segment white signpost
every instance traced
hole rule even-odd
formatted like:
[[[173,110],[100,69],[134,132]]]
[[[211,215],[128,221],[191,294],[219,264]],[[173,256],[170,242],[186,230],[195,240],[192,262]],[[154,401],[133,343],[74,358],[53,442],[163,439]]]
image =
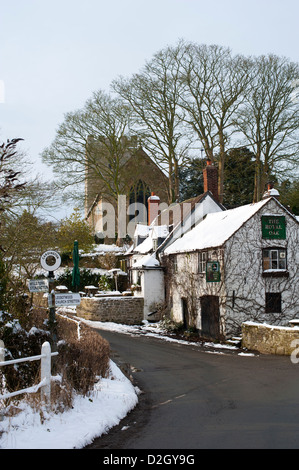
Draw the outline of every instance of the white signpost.
[[[55,307],[69,306],[72,305],[79,305],[81,301],[81,298],[79,293],[56,294],[55,292],[54,296],[55,300]],[[49,303],[52,302],[52,294],[49,294]]]
[[[44,253],[43,253],[40,260],[41,264],[41,265],[45,270],[49,271],[53,271],[57,270],[60,266],[61,262],[61,258],[59,254],[55,251],[48,251]],[[50,265],[49,260],[54,261],[53,265],[52,262]]]
[[[49,272],[48,277],[48,290],[49,294],[48,295],[49,317],[49,324],[50,330],[54,345],[56,345],[57,341],[56,323],[55,316],[55,303],[53,306],[54,288],[54,271],[60,267],[61,263],[61,257],[56,251],[50,250],[43,253],[40,259],[40,261],[42,268]]]
[[[66,293],[66,294],[54,292],[54,272],[60,267],[61,263],[61,258],[59,254],[55,251],[49,250],[42,254],[40,261],[42,268],[49,272],[48,277],[47,284],[47,288],[44,292],[48,292],[49,321],[50,329],[52,338],[55,346],[57,342],[56,322],[55,317],[55,308],[60,307],[74,305],[79,305],[81,301],[80,293]],[[36,285],[32,283],[32,289],[36,288],[42,289],[42,283]],[[39,292],[45,290],[38,290]],[[37,292],[36,290],[31,292]],[[29,281],[30,286],[31,281]]]
[[[49,288],[49,284],[47,279],[40,279],[36,280],[29,280],[29,291],[32,292],[48,292]]]

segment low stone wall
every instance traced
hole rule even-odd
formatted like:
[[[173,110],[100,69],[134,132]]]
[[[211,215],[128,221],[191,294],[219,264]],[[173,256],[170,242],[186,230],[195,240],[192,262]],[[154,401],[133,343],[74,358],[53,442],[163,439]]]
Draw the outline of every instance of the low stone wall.
[[[242,347],[251,350],[257,351],[263,354],[291,355],[294,350],[297,346],[292,345],[292,340],[299,340],[299,327],[291,327],[275,326],[250,322],[246,322],[242,324]]]
[[[144,305],[144,299],[140,297],[130,297],[123,296],[121,297],[102,297],[82,298],[80,305],[77,306],[76,311],[76,315],[85,319],[95,321],[110,322],[121,323],[131,325],[141,324],[143,319]]]

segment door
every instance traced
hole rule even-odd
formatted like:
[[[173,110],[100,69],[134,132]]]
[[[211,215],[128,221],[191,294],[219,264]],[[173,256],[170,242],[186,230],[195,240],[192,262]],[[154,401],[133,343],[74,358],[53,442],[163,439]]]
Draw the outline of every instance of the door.
[[[188,305],[186,297],[181,299],[182,303],[182,307],[183,317],[184,328],[185,330],[188,329],[190,320],[189,319]]]
[[[207,295],[200,298],[201,306],[201,315],[202,331],[201,329],[203,335],[208,337],[218,339],[220,335],[220,319],[219,300],[218,296]]]

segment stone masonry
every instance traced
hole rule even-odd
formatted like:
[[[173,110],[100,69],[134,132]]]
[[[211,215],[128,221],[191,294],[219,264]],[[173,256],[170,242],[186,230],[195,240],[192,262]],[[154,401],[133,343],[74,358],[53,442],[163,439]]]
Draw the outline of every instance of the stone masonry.
[[[82,298],[80,305],[77,306],[76,311],[76,315],[91,321],[113,322],[121,324],[134,325],[139,324],[143,321],[144,299],[140,297],[128,297],[124,296],[122,297],[102,297]]]
[[[242,324],[242,347],[251,350],[257,351],[263,354],[268,354],[285,355],[290,356],[297,346],[291,343],[295,340],[299,341],[299,328],[295,327],[289,327],[275,326],[250,322],[246,322]]]

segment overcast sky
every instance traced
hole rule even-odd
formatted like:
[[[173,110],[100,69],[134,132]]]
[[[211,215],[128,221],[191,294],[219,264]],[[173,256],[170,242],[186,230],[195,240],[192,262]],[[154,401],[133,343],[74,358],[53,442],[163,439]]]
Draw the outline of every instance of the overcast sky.
[[[94,91],[100,89],[108,91],[111,81],[119,75],[129,76],[140,70],[146,60],[150,59],[154,53],[168,45],[174,44],[181,38],[199,43],[216,44],[230,47],[234,53],[241,53],[245,55],[258,55],[271,53],[287,57],[293,61],[299,62],[298,34],[299,6],[298,0],[146,0],[0,0],[0,142],[17,137],[25,138],[23,146],[31,160],[35,162],[36,167],[47,179],[47,170],[41,163],[40,152],[54,140],[56,128],[62,122],[65,113],[81,108]]]

